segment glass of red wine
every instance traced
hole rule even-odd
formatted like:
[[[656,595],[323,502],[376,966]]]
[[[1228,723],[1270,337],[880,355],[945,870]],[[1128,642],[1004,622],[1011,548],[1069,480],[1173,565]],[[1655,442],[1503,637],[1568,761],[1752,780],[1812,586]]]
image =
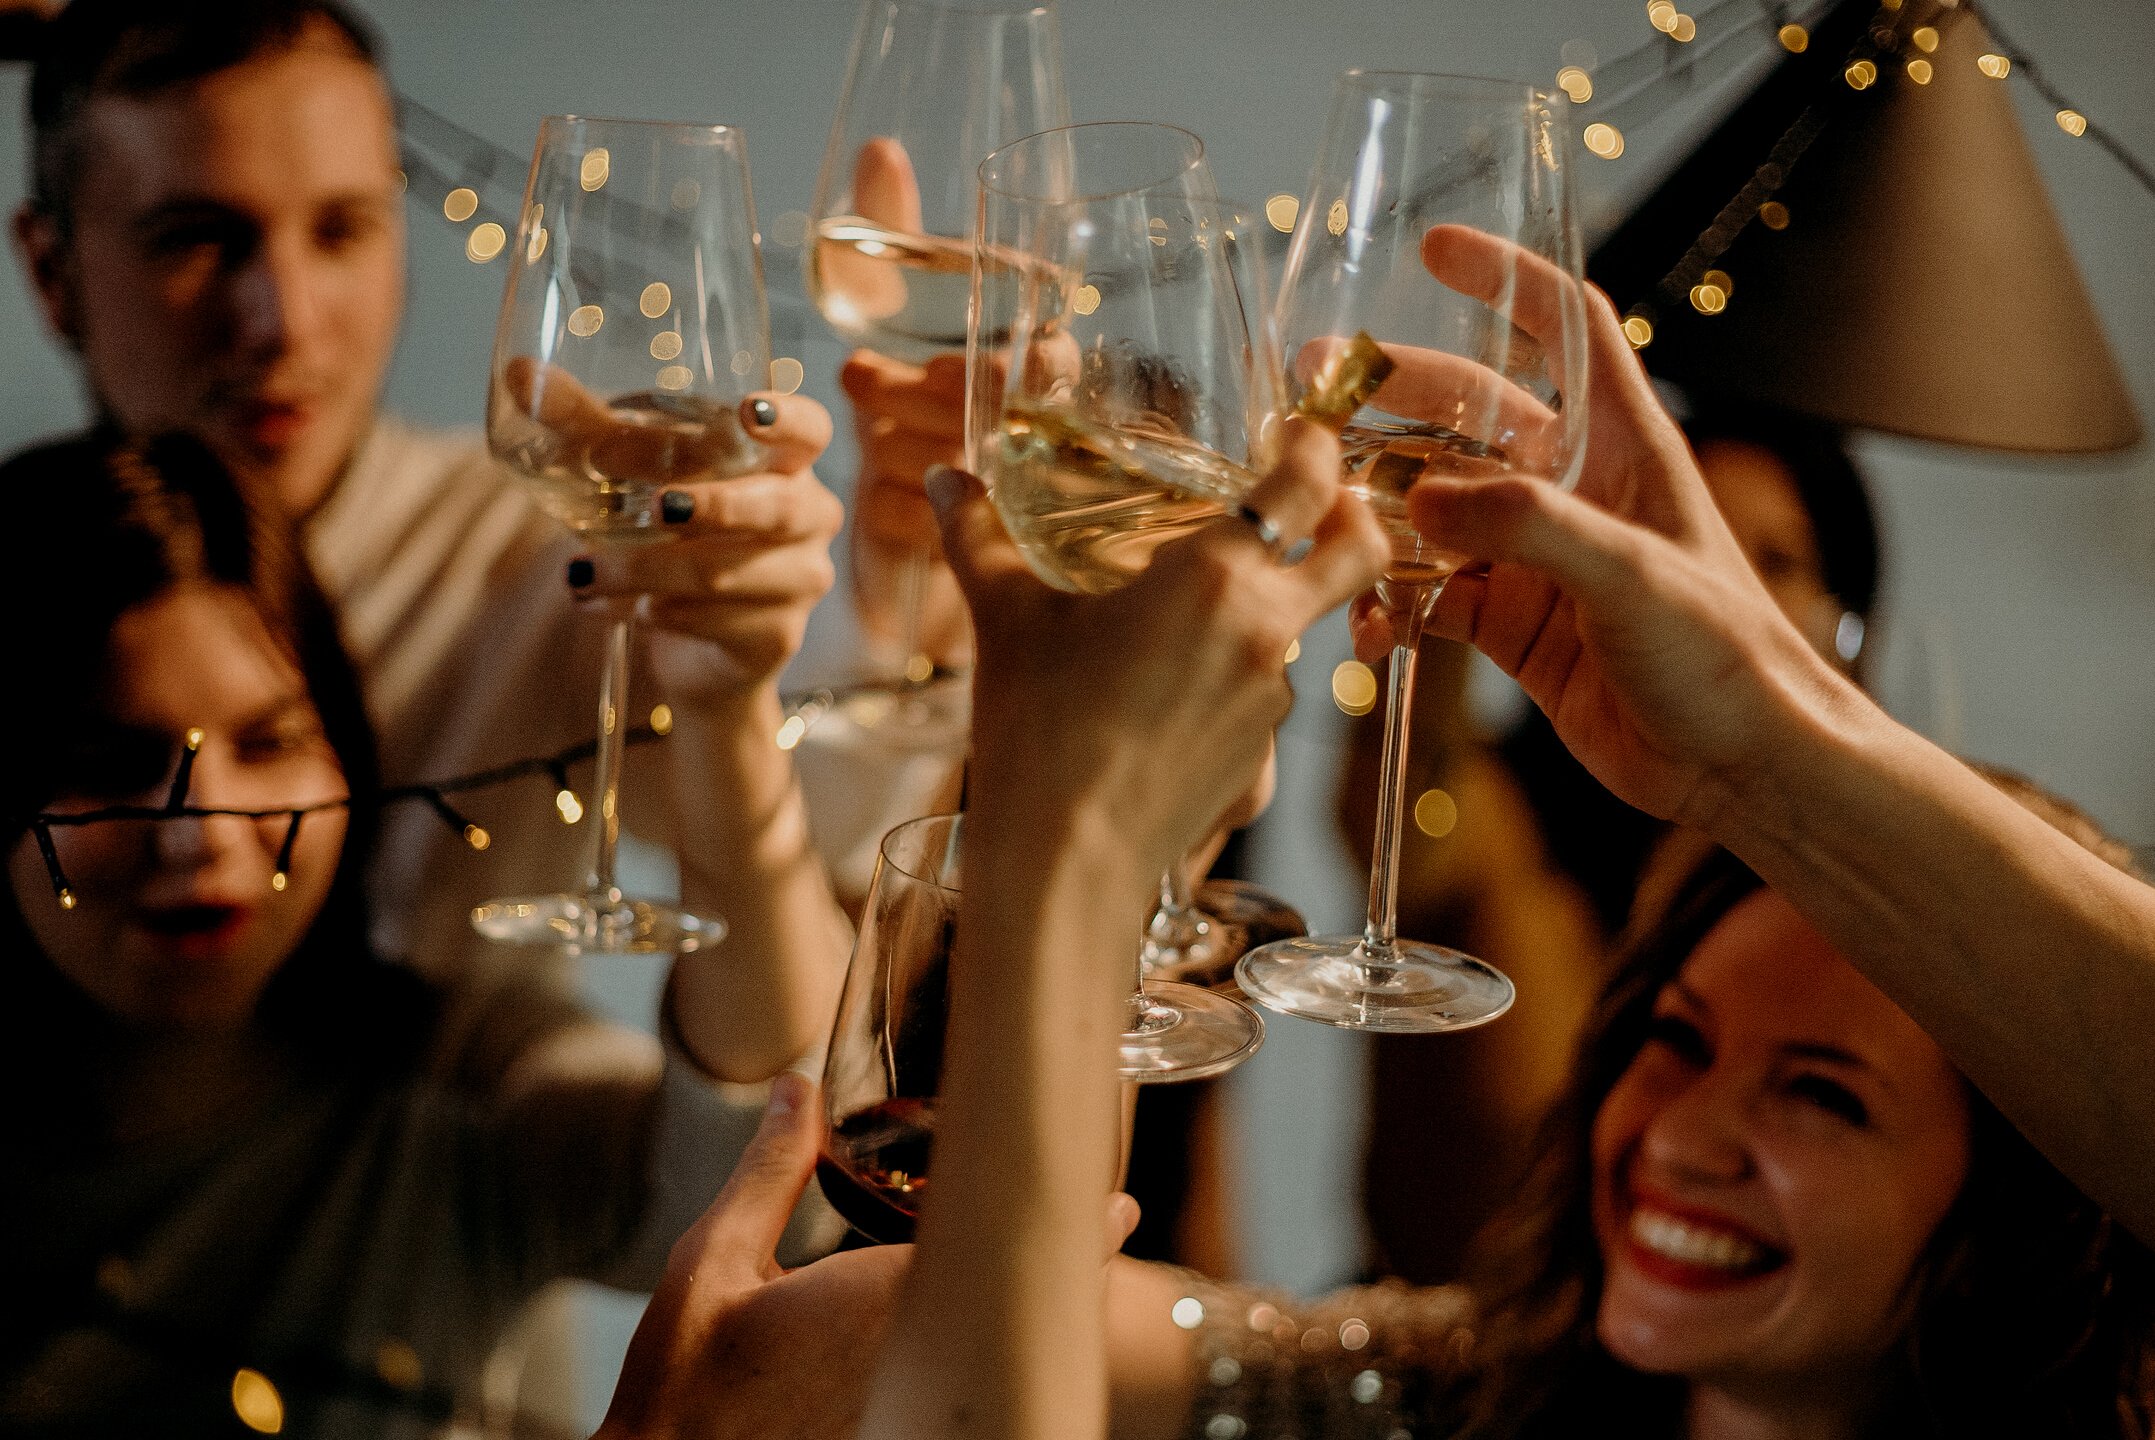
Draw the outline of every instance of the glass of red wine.
[[[875,1243],[909,1243],[925,1192],[944,1041],[949,961],[956,931],[962,815],[936,815],[913,820],[894,828],[882,841],[835,1022],[822,1082],[829,1126],[816,1171],[829,1203],[862,1235]]]

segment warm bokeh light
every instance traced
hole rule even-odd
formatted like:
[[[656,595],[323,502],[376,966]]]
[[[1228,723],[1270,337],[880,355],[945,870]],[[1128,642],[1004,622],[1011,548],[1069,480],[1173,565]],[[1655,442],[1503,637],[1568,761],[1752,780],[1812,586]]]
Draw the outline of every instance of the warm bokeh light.
[[[1592,98],[1593,92],[1592,79],[1585,69],[1575,65],[1562,68],[1556,76],[1556,84],[1574,104],[1584,104]]]
[[[1776,231],[1786,230],[1791,221],[1791,214],[1786,205],[1778,201],[1769,200],[1761,205],[1758,212],[1760,220],[1768,229]]]
[[[663,736],[670,734],[674,723],[674,716],[670,706],[662,703],[653,707],[649,714],[648,721],[649,727],[656,735]]]
[[[1357,660],[1349,659],[1336,666],[1331,676],[1331,688],[1335,703],[1340,710],[1350,716],[1364,716],[1374,708],[1378,691],[1377,681],[1370,667]]]
[[[1718,287],[1702,283],[1693,287],[1690,293],[1690,302],[1699,313],[1707,315],[1719,314],[1725,310],[1728,302],[1728,294]]]
[[[526,252],[527,264],[535,264],[545,253],[549,240],[549,231],[543,227],[532,229],[528,240]]]
[[[1933,63],[1921,57],[1914,57],[1907,62],[1906,73],[1914,83],[1927,85],[1933,77]]]
[[[783,721],[775,736],[777,748],[783,751],[789,751],[797,747],[808,731],[808,722],[798,714]]]
[[[1582,134],[1582,141],[1589,151],[1600,158],[1612,160],[1618,158],[1625,152],[1625,138],[1615,127],[1604,122],[1597,122],[1586,127]]]
[[[483,852],[491,846],[491,835],[487,830],[475,823],[467,823],[463,828],[463,837],[472,850]]]
[[[1860,91],[1868,88],[1875,83],[1878,77],[1878,71],[1875,63],[1868,59],[1859,59],[1845,68],[1844,77],[1850,87]]]
[[[791,395],[799,389],[805,378],[805,368],[800,360],[790,357],[778,357],[770,363],[770,384],[772,389],[782,395]]]
[[[587,192],[595,192],[606,184],[610,174],[610,152],[602,147],[591,151],[582,160],[579,173],[581,188]]]
[[[489,221],[474,227],[468,238],[466,248],[467,258],[475,263],[486,263],[497,257],[505,247],[507,237],[504,228],[498,223]]]
[[[1635,314],[1627,317],[1623,322],[1622,328],[1633,350],[1642,349],[1653,342],[1654,329],[1650,320],[1644,315]]]
[[[1101,298],[1099,290],[1091,284],[1085,284],[1078,287],[1073,294],[1071,305],[1074,313],[1081,316],[1091,315],[1096,312]]]
[[[557,791],[555,798],[555,807],[563,823],[573,825],[581,820],[584,810],[579,798],[569,789],[563,788]]]
[[[1284,664],[1291,665],[1298,661],[1302,653],[1302,648],[1298,638],[1291,641],[1285,653]]]
[[[665,366],[657,372],[656,381],[660,389],[670,392],[677,392],[686,390],[694,383],[694,374],[690,367],[678,364]]]
[[[1671,38],[1681,43],[1688,43],[1695,39],[1697,34],[1696,20],[1690,15],[1680,14],[1667,32]]]
[[[58,892],[57,898],[60,906],[63,910],[73,910],[77,904],[77,898],[69,888],[62,886]]]
[[[639,309],[646,318],[659,318],[669,310],[672,304],[672,293],[669,285],[661,281],[654,281],[645,287],[639,296]]]
[[[649,352],[654,360],[669,361],[675,359],[683,350],[683,339],[677,331],[665,330],[654,336],[650,343]]]
[[[1432,838],[1442,838],[1451,833],[1456,826],[1459,812],[1456,802],[1445,790],[1433,788],[1422,793],[1417,799],[1413,808],[1414,821],[1418,829]]]
[[[572,311],[567,321],[567,328],[572,335],[587,338],[597,333],[603,324],[604,317],[601,308],[595,305],[582,305]]]
[[[917,684],[924,684],[933,676],[935,669],[934,661],[926,654],[917,652],[908,658],[905,667],[905,675],[908,681]]]
[[[1725,271],[1718,269],[1708,269],[1701,277],[1701,283],[1721,290],[1726,297],[1732,297],[1734,292],[1733,278]]]
[[[395,1389],[408,1392],[417,1390],[424,1381],[424,1367],[420,1356],[414,1347],[404,1340],[391,1338],[381,1342],[376,1351],[375,1366],[378,1377]]]
[[[2056,116],[2056,122],[2063,131],[2069,135],[2076,137],[2084,135],[2088,127],[2088,122],[2082,114],[2072,109],[2061,109]]]
[[[249,1429],[261,1434],[278,1434],[284,1427],[284,1406],[276,1387],[261,1372],[244,1367],[234,1374],[230,1394],[231,1402],[238,1419]]]
[[[1346,201],[1342,198],[1334,201],[1327,211],[1326,226],[1328,233],[1336,236],[1343,235],[1348,227],[1349,213]]]
[[[1800,24],[1790,23],[1782,26],[1777,33],[1777,38],[1784,49],[1791,53],[1800,54],[1807,50],[1810,38],[1808,30]]]
[[[1284,193],[1272,195],[1267,201],[1264,208],[1267,220],[1275,230],[1281,233],[1291,233],[1299,213],[1299,201],[1296,196]]]
[[[285,891],[289,884],[289,875],[285,872],[280,870],[272,873],[271,882],[271,887],[274,892],[281,893]]]
[[[1934,53],[1939,43],[1939,33],[1934,27],[1926,25],[1912,31],[1911,39],[1915,46],[1926,54]]]
[[[1977,58],[1977,68],[1986,76],[1996,79],[2005,79],[2011,72],[2011,61],[2007,56],[1996,53],[1987,53]]]
[[[1672,0],[1653,0],[1646,8],[1649,22],[1656,30],[1666,33],[1673,28],[1680,14]]]
[[[460,223],[470,219],[478,209],[478,196],[472,188],[458,187],[448,192],[443,201],[443,213],[450,221]]]

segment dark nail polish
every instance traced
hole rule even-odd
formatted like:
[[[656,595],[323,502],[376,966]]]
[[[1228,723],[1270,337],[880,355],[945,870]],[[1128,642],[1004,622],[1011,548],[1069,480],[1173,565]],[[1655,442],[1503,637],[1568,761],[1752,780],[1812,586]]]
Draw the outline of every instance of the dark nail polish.
[[[592,560],[586,557],[576,557],[569,562],[567,568],[567,580],[570,586],[577,589],[582,589],[591,585],[595,577],[595,570]]]
[[[768,428],[774,425],[778,417],[776,407],[768,399],[754,398],[747,403],[752,423],[759,428]]]
[[[680,490],[666,490],[660,496],[660,513],[662,521],[668,524],[682,524],[693,516],[695,508],[695,497],[688,492]]]

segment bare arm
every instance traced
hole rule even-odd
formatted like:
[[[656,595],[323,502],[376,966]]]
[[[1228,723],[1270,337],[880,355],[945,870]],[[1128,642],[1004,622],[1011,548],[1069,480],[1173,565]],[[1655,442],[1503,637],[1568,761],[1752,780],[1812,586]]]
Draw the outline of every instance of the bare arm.
[[[2155,891],[2108,867],[1886,714],[1815,655],[1753,577],[1620,332],[1613,308],[1598,293],[1591,308],[1593,380],[1590,453],[1577,496],[1534,481],[1423,481],[1409,501],[1418,527],[1488,562],[1486,572],[1459,575],[1440,599],[1431,630],[1476,644],[1523,684],[1576,755],[1615,793],[1646,810],[1698,827],[1745,859],[1925,1028],[2055,1163],[2143,1239],[2155,1239],[2155,997]],[[1508,274],[1501,241],[1433,230],[1424,257],[1440,279],[1468,293],[1486,292]],[[1522,292],[1564,283],[1518,262]],[[1357,637],[1371,651],[1383,640],[1366,612]]]

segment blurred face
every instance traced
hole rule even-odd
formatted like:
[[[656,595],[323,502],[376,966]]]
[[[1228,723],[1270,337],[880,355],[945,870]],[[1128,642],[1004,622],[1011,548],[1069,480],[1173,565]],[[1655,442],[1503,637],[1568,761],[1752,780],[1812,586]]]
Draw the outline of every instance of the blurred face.
[[[116,1017],[146,1028],[230,1029],[248,1021],[265,986],[302,937],[328,893],[343,842],[345,814],[333,809],[304,821],[280,892],[272,884],[290,818],[211,817],[101,823],[51,832],[77,904],[71,911],[57,905],[33,836],[22,836],[9,859],[15,899],[41,947],[64,974]],[[303,806],[344,796],[344,779],[297,672],[276,647],[248,599],[229,587],[190,585],[175,589],[123,615],[112,633],[108,703],[62,763],[73,782],[51,808],[81,811],[120,803],[161,807],[169,793],[184,735],[193,727],[204,732],[187,793],[190,806],[252,810]]]
[[[1775,894],[1761,890],[1730,911],[1656,1000],[1652,1037],[1604,1101],[1593,1130],[1594,1220],[1607,1278],[1597,1328],[1613,1356],[1637,1369],[1732,1389],[1816,1394],[1835,1380],[1858,1386],[1874,1374],[1906,1323],[1911,1272],[1966,1177],[1969,1117],[1963,1082],[1936,1045]]]
[[[26,213],[17,224],[51,324],[79,351],[99,402],[133,434],[186,429],[201,436],[232,469],[270,479],[287,505],[303,515],[324,497],[369,422],[400,319],[403,289],[402,202],[390,105],[378,73],[325,35],[147,98],[100,95],[89,104],[71,234],[63,241],[47,219]]]
[[[1815,532],[1788,464],[1767,448],[1743,442],[1716,439],[1699,448],[1696,455],[1710,492],[1741,547],[1778,606],[1822,654],[1834,659],[1835,628],[1843,608],[1827,587]]]

